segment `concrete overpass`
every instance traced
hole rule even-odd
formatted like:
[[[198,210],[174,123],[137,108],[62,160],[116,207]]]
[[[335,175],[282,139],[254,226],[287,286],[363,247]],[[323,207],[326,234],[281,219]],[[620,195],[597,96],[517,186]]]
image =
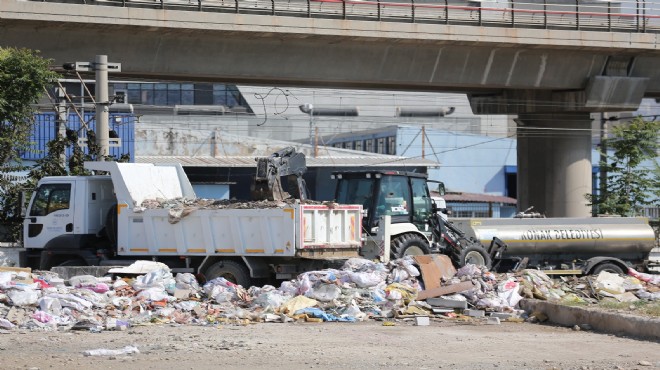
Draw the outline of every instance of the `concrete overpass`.
[[[590,135],[590,112],[635,110],[643,97],[660,97],[660,58],[658,17],[636,9],[616,12],[609,9],[565,10],[497,8],[344,1],[291,1],[235,0],[227,2],[145,2],[97,1],[85,4],[0,0],[0,46],[15,46],[39,49],[57,65],[70,61],[92,60],[95,54],[108,54],[110,61],[123,63],[120,78],[147,78],[159,80],[212,81],[253,84],[459,92],[467,92],[475,114],[519,114],[519,207],[534,205],[551,216],[585,216],[590,212],[582,195],[591,192]],[[527,130],[539,128],[553,129],[556,135],[542,139]]]

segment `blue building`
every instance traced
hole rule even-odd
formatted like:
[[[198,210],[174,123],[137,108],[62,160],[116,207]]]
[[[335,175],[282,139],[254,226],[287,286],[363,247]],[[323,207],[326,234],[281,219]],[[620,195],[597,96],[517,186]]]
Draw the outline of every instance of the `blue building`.
[[[124,155],[129,155],[132,162],[135,158],[135,117],[130,113],[110,112],[109,126],[111,142],[109,150],[109,155],[118,158]],[[25,161],[35,161],[44,157],[47,149],[47,143],[56,138],[59,133],[57,118],[55,113],[42,112],[35,115],[35,123],[33,132],[30,139],[32,144],[30,149],[21,153],[21,158]],[[66,126],[67,130],[73,130],[77,132],[81,146],[84,152],[87,152],[86,140],[86,131],[91,130],[95,132],[96,127],[94,118],[95,114],[91,112],[83,115],[84,122],[81,122],[80,117],[76,114],[69,114],[67,119]],[[67,158],[72,155],[72,149],[68,148],[66,154]]]

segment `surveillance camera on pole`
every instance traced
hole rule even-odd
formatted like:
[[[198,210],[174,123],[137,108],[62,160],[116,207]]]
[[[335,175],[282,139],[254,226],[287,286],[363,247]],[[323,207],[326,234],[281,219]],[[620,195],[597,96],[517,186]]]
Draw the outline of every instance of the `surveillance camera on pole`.
[[[108,63],[107,59],[107,55],[97,55],[94,62],[74,62],[62,64],[65,70],[73,70],[77,72],[85,72],[96,71],[96,89],[95,93],[96,117],[96,142],[99,147],[99,159],[105,159],[109,154],[109,107],[111,103],[108,96],[108,71],[121,72],[121,63]]]

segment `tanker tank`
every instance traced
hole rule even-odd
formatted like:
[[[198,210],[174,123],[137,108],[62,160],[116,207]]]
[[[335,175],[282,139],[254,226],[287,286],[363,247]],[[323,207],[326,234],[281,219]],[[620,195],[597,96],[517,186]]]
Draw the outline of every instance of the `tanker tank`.
[[[529,266],[553,269],[559,269],[561,264],[569,265],[586,261],[595,257],[612,257],[626,262],[626,266],[644,270],[655,242],[655,234],[646,218],[597,217],[596,218],[456,218],[451,221],[469,237],[477,239],[487,249],[495,236],[507,244],[507,248],[501,259],[520,259],[525,257],[529,258]]]

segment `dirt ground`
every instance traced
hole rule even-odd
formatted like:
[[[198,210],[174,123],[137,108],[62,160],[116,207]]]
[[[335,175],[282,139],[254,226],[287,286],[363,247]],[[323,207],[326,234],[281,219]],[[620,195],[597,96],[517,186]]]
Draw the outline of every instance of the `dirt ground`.
[[[658,342],[639,340],[545,325],[525,323],[504,323],[496,325],[442,321],[432,321],[430,326],[415,326],[410,322],[398,322],[393,326],[383,326],[382,322],[371,321],[359,323],[305,323],[199,326],[150,325],[130,328],[126,331],[107,331],[96,333],[76,331],[60,332],[2,331],[0,335],[0,369],[7,369],[181,369],[399,369],[403,368],[420,369],[640,369],[660,368],[660,346]],[[100,356],[84,356],[83,351],[97,349],[119,349],[135,345],[141,353],[130,355]]]

